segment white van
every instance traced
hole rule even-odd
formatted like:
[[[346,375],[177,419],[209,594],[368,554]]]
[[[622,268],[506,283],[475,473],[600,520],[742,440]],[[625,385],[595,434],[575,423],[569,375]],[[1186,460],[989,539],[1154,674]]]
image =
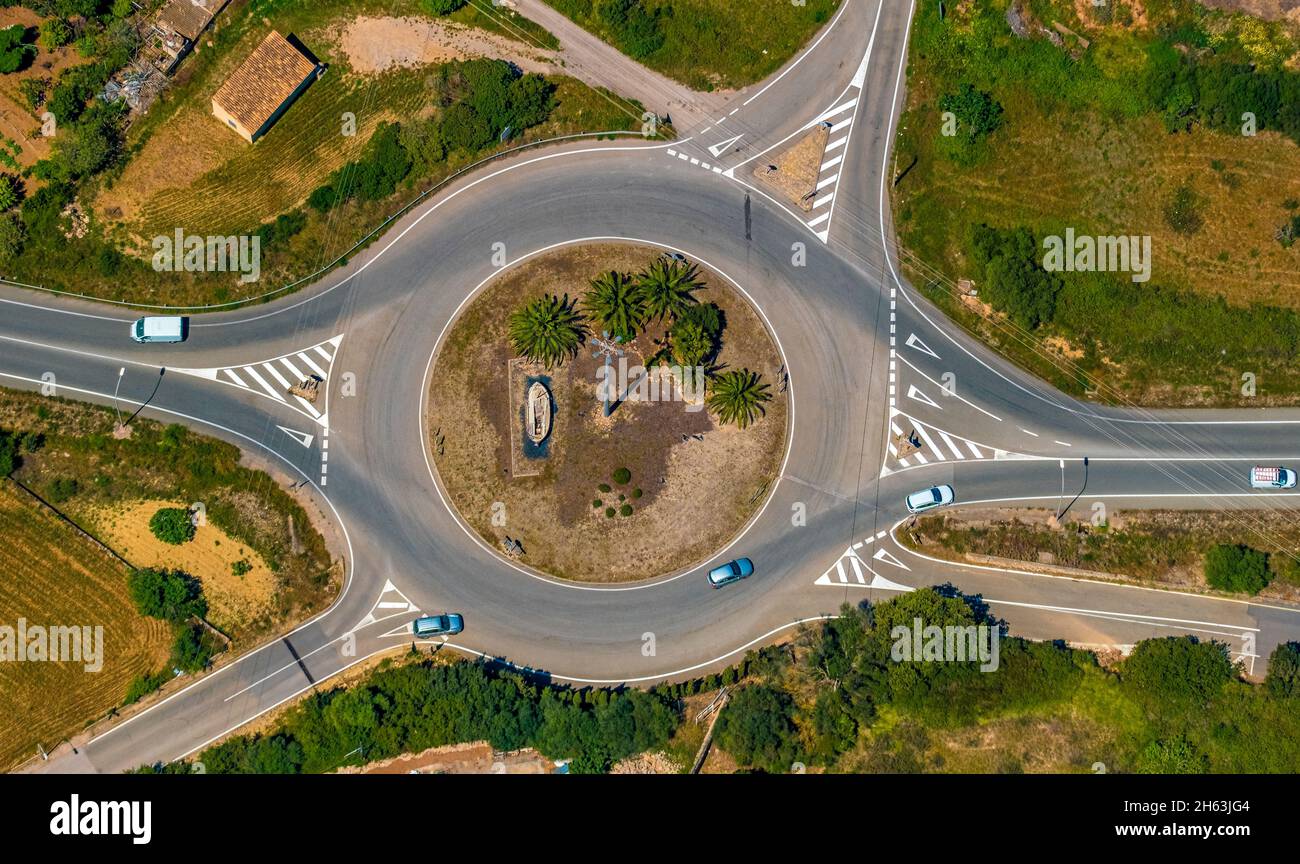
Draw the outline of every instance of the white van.
[[[1282,467],[1275,467],[1257,466],[1252,469],[1250,477],[1250,485],[1254,488],[1291,488],[1297,485],[1297,476],[1295,471]]]
[[[142,343],[178,343],[186,340],[187,318],[180,316],[150,316],[140,318],[134,322],[131,328],[131,337],[134,341]]]

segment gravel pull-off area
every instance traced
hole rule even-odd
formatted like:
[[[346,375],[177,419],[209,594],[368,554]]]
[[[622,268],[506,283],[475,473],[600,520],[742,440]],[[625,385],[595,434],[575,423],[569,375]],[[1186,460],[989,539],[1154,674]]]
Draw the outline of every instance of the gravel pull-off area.
[[[449,22],[413,17],[360,17],[349,21],[339,36],[339,43],[353,69],[362,74],[383,72],[396,67],[412,67],[480,57],[500,58],[514,63],[526,72],[549,73],[558,71],[554,61],[555,53],[485,31]]]

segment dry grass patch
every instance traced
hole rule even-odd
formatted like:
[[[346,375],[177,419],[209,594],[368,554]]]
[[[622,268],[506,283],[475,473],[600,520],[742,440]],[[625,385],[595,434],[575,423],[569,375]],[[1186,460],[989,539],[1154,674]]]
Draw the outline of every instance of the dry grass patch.
[[[172,545],[157,539],[149,529],[149,520],[160,507],[188,507],[184,502],[149,500],[96,509],[89,517],[94,525],[97,536],[135,566],[183,570],[201,581],[209,606],[208,620],[226,632],[241,629],[272,608],[277,578],[260,555],[209,522],[198,525],[193,539],[182,545]],[[247,572],[237,575],[235,568],[241,561],[248,566]]]

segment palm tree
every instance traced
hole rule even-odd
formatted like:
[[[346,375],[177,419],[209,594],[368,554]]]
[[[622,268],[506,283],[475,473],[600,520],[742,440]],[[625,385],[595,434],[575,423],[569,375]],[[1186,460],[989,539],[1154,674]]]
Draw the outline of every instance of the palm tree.
[[[633,281],[630,274],[613,271],[609,271],[592,280],[583,304],[586,311],[614,336],[625,342],[635,337],[639,328],[645,323],[646,316],[643,292]]]
[[[542,363],[549,368],[575,355],[585,338],[584,318],[566,294],[561,298],[548,294],[514,311],[508,319],[508,334],[515,351],[529,360]]]
[[[664,258],[660,258],[638,275],[638,283],[643,293],[647,317],[662,320],[666,317],[677,318],[687,307],[696,302],[692,292],[704,287],[698,277],[697,267]]]
[[[770,401],[769,385],[761,382],[761,375],[747,369],[730,371],[717,376],[713,381],[706,402],[709,408],[722,423],[734,423],[742,430],[760,415],[766,414],[763,404]]]

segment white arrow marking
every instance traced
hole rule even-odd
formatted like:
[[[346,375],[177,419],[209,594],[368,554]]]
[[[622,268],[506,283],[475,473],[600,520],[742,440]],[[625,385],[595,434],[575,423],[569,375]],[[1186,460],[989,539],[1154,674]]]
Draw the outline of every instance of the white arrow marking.
[[[310,448],[314,439],[314,435],[301,432],[281,426],[276,426],[281,430],[297,441],[305,447]]]
[[[885,548],[880,548],[873,557],[874,560],[880,560],[905,570],[911,569],[890,553]]]
[[[725,150],[726,150],[744,135],[741,134],[712,146],[707,148],[715,158],[720,157]]]
[[[931,356],[937,359],[941,359],[938,354],[930,348],[914,333],[911,333],[906,342],[906,346],[922,352]]]
[[[918,401],[935,408],[943,409],[939,406],[914,385],[910,385],[908,394],[908,398]]]

